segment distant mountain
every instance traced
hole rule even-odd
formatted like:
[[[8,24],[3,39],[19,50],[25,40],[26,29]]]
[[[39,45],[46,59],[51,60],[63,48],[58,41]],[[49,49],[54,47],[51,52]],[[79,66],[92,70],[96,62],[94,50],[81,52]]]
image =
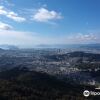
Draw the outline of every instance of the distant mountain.
[[[80,48],[93,49],[100,49],[100,44],[83,44],[85,45],[81,45]]]
[[[57,44],[51,45],[53,44],[49,45],[45,44],[44,46],[44,44],[41,44],[36,46],[38,48],[73,48],[71,49],[75,48],[79,48],[77,49],[81,48],[85,49],[83,48],[90,49],[88,48],[92,49],[90,48],[94,49],[92,48],[96,49],[100,49],[100,44]]]
[[[4,51],[4,49],[0,48],[0,51]]]
[[[18,47],[13,45],[0,45],[0,48],[6,50],[14,50],[18,49]]]
[[[47,44],[49,45],[44,44],[46,45],[42,44],[41,45],[37,45],[36,47],[43,48],[76,48],[80,46],[80,44],[56,44],[52,45],[51,43],[51,45]]]

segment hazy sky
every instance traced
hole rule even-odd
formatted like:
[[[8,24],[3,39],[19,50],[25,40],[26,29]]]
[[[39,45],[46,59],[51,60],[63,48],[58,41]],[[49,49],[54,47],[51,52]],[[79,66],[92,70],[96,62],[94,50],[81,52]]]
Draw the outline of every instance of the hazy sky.
[[[32,47],[33,45],[42,44],[65,44],[94,43],[100,43],[100,17],[100,0],[0,0],[0,44],[12,44],[27,47]]]

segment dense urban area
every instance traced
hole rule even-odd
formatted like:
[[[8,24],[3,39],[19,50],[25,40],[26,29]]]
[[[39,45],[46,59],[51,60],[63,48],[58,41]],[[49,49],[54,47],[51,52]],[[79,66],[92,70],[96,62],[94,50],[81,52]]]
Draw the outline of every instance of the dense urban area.
[[[0,100],[86,100],[94,100],[94,97],[85,98],[83,95],[83,91],[87,89],[92,90],[96,89],[94,88],[99,88],[100,84],[100,55],[99,48],[94,48],[90,46],[91,47],[71,48],[39,48],[29,49],[9,48],[1,48],[0,51]],[[97,100],[100,97],[96,96]]]

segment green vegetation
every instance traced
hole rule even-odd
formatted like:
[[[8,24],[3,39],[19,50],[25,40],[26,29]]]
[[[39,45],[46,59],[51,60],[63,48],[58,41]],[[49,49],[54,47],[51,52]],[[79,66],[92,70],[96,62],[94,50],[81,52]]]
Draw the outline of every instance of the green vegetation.
[[[6,71],[0,73],[0,100],[85,100],[85,98],[82,94],[84,89],[83,89],[83,86],[73,85],[69,84],[57,79],[53,76],[48,75],[44,73],[41,73],[33,71],[28,71],[27,68],[20,69],[18,68],[14,68],[14,69]],[[84,87],[84,88],[88,88],[86,87]]]

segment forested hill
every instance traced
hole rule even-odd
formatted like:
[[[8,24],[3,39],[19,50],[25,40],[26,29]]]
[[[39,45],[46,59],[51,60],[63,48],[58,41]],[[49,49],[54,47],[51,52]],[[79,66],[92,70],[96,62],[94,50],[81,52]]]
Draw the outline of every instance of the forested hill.
[[[28,69],[26,68],[21,68],[23,69],[17,68],[12,69],[7,71],[0,72],[0,100],[83,100],[86,98],[84,97],[83,96],[83,86],[75,85],[72,85],[68,83],[66,83],[62,81],[57,79],[53,76],[48,75],[48,74],[32,71],[28,71]],[[88,87],[84,86],[84,88],[91,88],[89,87]]]

